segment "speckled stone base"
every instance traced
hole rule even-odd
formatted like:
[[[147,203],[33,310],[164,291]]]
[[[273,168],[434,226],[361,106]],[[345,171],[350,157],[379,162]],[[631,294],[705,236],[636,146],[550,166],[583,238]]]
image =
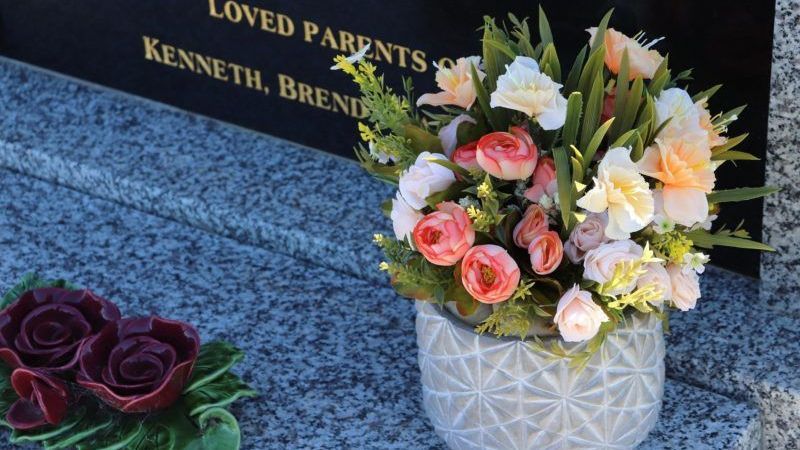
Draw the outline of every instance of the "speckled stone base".
[[[781,187],[780,193],[765,198],[764,215],[764,239],[778,250],[762,256],[761,276],[764,281],[763,300],[778,310],[790,312],[800,317],[800,304],[797,300],[800,287],[800,218],[800,182],[800,159],[797,152],[800,143],[800,72],[800,0],[777,0],[774,33],[774,47],[772,59],[772,92],[770,104],[768,142],[766,164],[766,184]]]
[[[424,416],[414,333],[414,309],[411,302],[397,297],[388,287],[341,274],[267,250],[257,248],[30,178],[0,169],[0,289],[6,289],[26,271],[36,270],[47,276],[67,278],[117,302],[126,313],[155,313],[197,324],[203,339],[226,339],[246,350],[247,356],[237,369],[261,393],[258,398],[237,403],[233,409],[241,423],[244,450],[281,449],[439,449],[445,447]],[[750,450],[760,441],[758,411],[747,405],[668,379],[661,419],[641,450],[676,449]],[[5,447],[5,430],[0,437],[0,449]]]

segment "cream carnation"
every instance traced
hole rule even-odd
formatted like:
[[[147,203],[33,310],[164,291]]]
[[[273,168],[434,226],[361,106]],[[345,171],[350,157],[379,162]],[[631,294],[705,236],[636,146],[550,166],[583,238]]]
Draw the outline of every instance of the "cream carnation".
[[[448,188],[456,179],[454,173],[450,170],[429,160],[433,159],[448,160],[443,154],[434,154],[427,152],[422,152],[416,159],[415,164],[401,174],[399,182],[399,190],[408,205],[417,210],[423,209],[427,205],[426,198],[435,193],[440,192]]]
[[[490,105],[492,108],[499,107],[520,111],[535,119],[544,130],[556,130],[565,124],[567,101],[560,91],[562,85],[554,82],[550,77],[540,71],[538,64],[534,59],[518,55],[513,62],[506,67],[506,72],[497,79],[497,89],[491,95]]]
[[[641,230],[652,221],[654,210],[654,200],[648,184],[639,172],[637,167],[630,157],[630,150],[618,147],[609,150],[598,166],[597,176],[593,180],[595,186],[576,202],[578,206],[594,213],[601,213],[608,210],[608,224],[605,231],[606,236],[612,239],[626,239],[630,237],[630,233]]]

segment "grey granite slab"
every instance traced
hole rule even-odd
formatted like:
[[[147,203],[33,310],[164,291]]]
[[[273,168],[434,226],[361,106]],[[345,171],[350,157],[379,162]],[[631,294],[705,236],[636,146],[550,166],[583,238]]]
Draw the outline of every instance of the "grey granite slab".
[[[374,182],[354,162],[145,100],[58,76],[0,57],[0,165],[181,222],[353,274],[360,274],[377,279],[378,251],[370,243],[373,233],[388,229],[379,209],[380,202],[392,196],[392,187]],[[341,241],[363,243],[357,247],[338,245]]]
[[[5,289],[26,271],[36,270],[47,276],[66,277],[117,302],[126,314],[155,313],[197,324],[203,339],[228,339],[248,352],[238,371],[261,392],[260,398],[238,402],[234,409],[241,422],[244,449],[344,448],[419,449],[443,448],[422,412],[412,303],[397,297],[389,288],[271,251],[251,246],[16,173],[0,170],[0,289]],[[761,440],[759,414],[754,407],[669,379],[661,421],[641,449],[754,449]]]
[[[800,244],[800,183],[800,160],[796,151],[800,146],[800,43],[800,0],[776,0],[771,90],[766,168],[766,181],[768,185],[779,186],[783,190],[778,194],[767,197],[764,206],[764,236],[778,251],[762,257],[761,277],[765,281],[762,293],[765,301],[779,309],[800,312],[797,291],[800,286]]]

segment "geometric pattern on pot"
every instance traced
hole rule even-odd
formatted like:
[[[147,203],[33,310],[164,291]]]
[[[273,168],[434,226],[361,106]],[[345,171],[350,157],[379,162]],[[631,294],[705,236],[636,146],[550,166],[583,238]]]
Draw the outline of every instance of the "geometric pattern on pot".
[[[424,407],[438,435],[453,449],[630,449],[642,442],[655,425],[661,405],[664,386],[664,341],[661,321],[652,315],[633,314],[620,324],[581,372],[568,366],[568,361],[535,351],[526,343],[517,339],[500,339],[487,335],[480,335],[445,311],[429,303],[417,301],[416,328]],[[581,351],[586,344],[563,344],[568,351]]]

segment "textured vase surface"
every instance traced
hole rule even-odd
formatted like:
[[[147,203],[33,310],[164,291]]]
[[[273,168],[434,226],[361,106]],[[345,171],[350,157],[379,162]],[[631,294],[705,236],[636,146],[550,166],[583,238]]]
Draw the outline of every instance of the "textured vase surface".
[[[657,421],[664,390],[664,341],[661,321],[652,315],[635,314],[619,325],[583,371],[568,367],[568,361],[535,351],[528,343],[516,339],[500,339],[487,335],[478,335],[469,327],[434,305],[417,301],[416,328],[424,407],[437,432],[452,449],[631,449],[644,440]],[[582,351],[583,344],[564,344],[569,351]]]

